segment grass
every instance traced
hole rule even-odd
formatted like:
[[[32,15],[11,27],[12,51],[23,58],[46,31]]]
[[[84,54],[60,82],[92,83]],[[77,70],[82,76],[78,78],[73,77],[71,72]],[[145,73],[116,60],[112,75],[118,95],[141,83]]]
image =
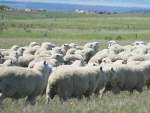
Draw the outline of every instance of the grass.
[[[94,94],[91,98],[90,101],[84,98],[81,100],[80,101],[76,99],[71,99],[64,102],[61,102],[57,96],[52,100],[51,100],[49,104],[46,104],[45,101],[45,96],[38,96],[36,99],[36,104],[34,105],[25,105],[25,99],[20,99],[17,103],[12,101],[11,99],[6,99],[4,100],[4,104],[0,110],[1,113],[25,113],[23,112],[30,113],[50,113],[48,112],[55,113],[92,113],[90,112],[99,113],[101,112],[106,113],[148,113],[150,109],[149,107],[150,101],[149,94],[150,96],[150,91],[145,87],[143,92],[140,94],[136,91],[131,95],[126,91],[120,93],[122,94],[116,95],[115,95],[111,92],[107,92],[102,98],[96,97]]]
[[[127,14],[105,15],[95,15],[77,14],[73,12],[41,12],[35,11],[37,12],[1,11],[0,9],[0,44],[2,44],[2,48],[9,48],[16,44],[20,46],[28,46],[32,41],[36,41],[41,45],[42,42],[50,42],[56,45],[56,46],[60,46],[65,43],[71,43],[73,42],[79,45],[83,45],[88,42],[92,42],[96,41],[100,42],[100,50],[108,48],[108,42],[110,39],[115,40],[118,44],[123,45],[131,45],[135,40],[135,34],[137,34],[137,40],[144,40],[145,44],[149,42],[150,34],[150,14]],[[51,100],[49,104],[45,104],[45,96],[37,96],[35,105],[25,105],[26,98],[20,99],[17,103],[8,98],[4,100],[4,104],[0,109],[0,113],[50,113],[89,113],[93,112],[98,113],[134,113],[148,113],[150,109],[149,107],[150,101],[150,90],[148,90],[146,86],[143,91],[140,95],[136,90],[131,96],[127,91],[122,92],[118,95],[115,95],[111,92],[107,92],[102,98],[96,97],[94,94],[89,101],[84,98],[82,100],[72,99],[68,100],[62,104],[57,96],[52,100]],[[121,37],[121,40],[117,40],[117,37]],[[4,20],[1,19],[2,15],[4,15]]]
[[[4,19],[1,18],[0,23],[0,34],[2,38],[39,38],[60,39],[81,39],[85,40],[85,39],[89,40],[96,39],[107,39],[107,37],[110,37],[110,39],[117,40],[117,37],[122,37],[119,39],[124,40],[132,40],[136,39],[135,35],[137,35],[137,39],[146,40],[150,38],[150,23],[149,18],[150,20],[150,14],[115,14],[111,15],[103,14],[79,14],[72,12],[54,12],[48,11],[44,12],[34,11],[36,12],[14,11],[0,11],[0,17],[4,16]]]

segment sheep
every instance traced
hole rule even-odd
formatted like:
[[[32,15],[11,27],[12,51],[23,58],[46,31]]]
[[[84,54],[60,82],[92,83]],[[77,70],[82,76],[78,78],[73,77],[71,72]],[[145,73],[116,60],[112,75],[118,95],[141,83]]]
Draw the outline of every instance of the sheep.
[[[109,58],[112,62],[115,62],[117,60],[122,60],[120,56],[115,54],[110,54],[105,58]]]
[[[83,50],[84,48],[84,46],[76,46],[76,49],[79,50]]]
[[[139,61],[132,61],[127,64],[128,65],[132,65],[132,66],[136,65],[140,65],[145,62],[149,62],[150,60],[146,60],[148,61],[141,61],[143,62]],[[148,88],[149,90],[150,84],[150,77],[148,77],[148,79],[146,81],[146,85]]]
[[[52,67],[56,67],[60,65],[60,63],[63,63],[64,61],[63,55],[61,54],[56,54],[46,57],[42,57],[36,58],[29,63],[28,66],[29,67],[34,67],[35,63],[41,61],[42,60],[46,60],[48,64],[54,66]]]
[[[93,42],[92,44],[92,48],[96,54],[99,50],[99,46],[100,42]]]
[[[54,66],[53,70],[60,68],[65,69],[63,68],[68,68],[81,67],[83,66],[83,64],[82,60],[77,60],[73,61],[71,65],[61,65],[55,68]]]
[[[45,61],[43,61],[36,64],[33,69],[28,68],[16,67],[4,67],[0,68],[1,73],[0,74],[0,105],[2,105],[2,101],[6,98],[11,98],[18,99],[23,98],[27,96],[28,96],[26,103],[27,102],[33,102],[38,95],[42,92],[46,84],[47,78],[47,76],[51,70],[48,65],[47,65]]]
[[[93,44],[91,43],[86,43],[84,46],[84,48],[92,48],[93,46]]]
[[[101,64],[112,64],[113,62],[107,57],[105,58],[103,58],[101,62]]]
[[[2,64],[3,63],[1,54],[0,56],[0,64]]]
[[[37,45],[39,45],[39,43],[38,43],[34,41],[35,42],[31,42],[29,45],[29,47],[33,47]]]
[[[81,55],[83,58],[83,55],[82,50],[77,50],[73,53],[76,55]]]
[[[15,62],[13,60],[9,59],[7,60],[3,63],[3,65],[10,66],[16,66]]]
[[[35,57],[32,55],[27,55],[23,56],[20,56],[18,60],[18,65],[22,67],[28,67],[29,63],[34,60]]]
[[[82,50],[84,62],[86,63],[90,62],[89,61],[95,54],[94,50],[90,48],[85,48]]]
[[[101,53],[103,54],[97,54],[92,57],[91,58],[88,63],[95,63],[93,62],[98,63],[99,61],[99,65],[102,61],[102,59],[107,57],[108,55],[109,54],[105,54]]]
[[[23,47],[21,47],[17,50],[18,56],[22,56],[24,51],[25,51],[25,48]]]
[[[4,56],[4,58],[2,58],[2,60],[3,64],[6,60],[10,59],[14,61],[16,66],[18,66],[18,59],[19,57],[17,51],[12,51],[9,56]]]
[[[112,40],[108,42],[110,44],[107,46],[111,47],[113,45],[117,44],[116,41]]]
[[[76,55],[68,54],[66,55],[65,55],[64,59],[64,63],[65,65],[69,65],[72,64],[72,61],[79,60],[81,60],[83,63],[84,66],[84,61],[82,56],[80,55]]]
[[[13,51],[17,51],[19,47],[18,45],[13,45],[11,48],[11,49],[0,49],[1,52],[3,52],[6,51],[9,52],[9,53]],[[7,56],[9,56],[7,55]],[[8,53],[7,53],[8,54]]]
[[[102,69],[102,67],[96,67],[92,68],[88,67],[78,67],[74,68],[62,69],[57,69],[54,71],[53,71],[48,80],[48,83],[46,91],[46,96],[47,102],[49,102],[49,98],[53,99],[56,94],[61,98],[59,99],[67,100],[67,99],[72,97],[76,98],[80,98],[83,94],[86,98],[87,97],[91,96],[94,92],[96,88],[98,83],[100,82],[105,83],[107,79],[106,78],[105,73]]]
[[[77,48],[75,47],[79,45],[78,44],[72,43],[71,43],[68,45],[72,48]]]
[[[142,61],[150,59],[150,54],[143,55],[137,54],[138,55],[134,55],[128,58],[127,63],[133,61]]]
[[[142,90],[145,84],[146,84],[146,80],[149,78],[150,74],[150,64],[148,63],[143,63],[143,64],[135,66],[132,65],[132,66],[124,64],[120,65],[110,65],[117,70],[117,77],[118,75],[117,85],[111,82],[109,87],[112,86],[113,91],[114,93],[118,93],[123,90],[127,90],[131,92],[132,94],[133,90],[137,90],[138,92],[142,92]],[[106,86],[106,91],[107,89],[107,84]]]
[[[34,55],[36,56],[37,55],[42,51],[45,50],[52,50],[52,44],[49,42],[43,42],[41,46],[41,48],[40,48],[36,51]]]
[[[104,88],[107,83],[112,82],[115,84],[116,83],[118,78],[117,74],[117,70],[114,68],[110,66],[104,65],[103,64],[103,69],[106,75],[107,80],[106,83],[106,84],[102,84],[101,82],[98,84],[96,89],[94,93],[94,94],[98,95],[100,93],[100,99],[102,97],[103,91],[102,89]],[[102,91],[100,91],[100,90],[101,90]]]
[[[54,47],[56,48],[52,48],[51,52],[50,50],[51,55],[56,54],[63,54],[63,56],[67,53],[65,52],[64,54],[61,47]]]
[[[75,54],[75,50],[76,51],[78,50],[74,48],[70,48],[66,53],[67,54]]]
[[[65,43],[67,44],[64,44],[60,47],[63,49],[67,52],[71,47],[70,48],[69,44]]]

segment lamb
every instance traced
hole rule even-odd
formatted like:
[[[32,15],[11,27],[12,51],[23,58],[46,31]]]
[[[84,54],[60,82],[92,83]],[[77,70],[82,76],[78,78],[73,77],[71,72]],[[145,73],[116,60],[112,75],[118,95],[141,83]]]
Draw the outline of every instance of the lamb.
[[[48,65],[47,65],[45,61],[43,61],[36,64],[33,69],[28,68],[16,67],[4,67],[0,68],[1,73],[0,74],[0,103],[2,106],[2,101],[6,98],[11,98],[18,99],[23,98],[27,96],[28,96],[26,103],[27,102],[33,102],[38,95],[42,92],[46,84],[47,76],[51,70],[50,69]]]
[[[87,97],[91,96],[94,92],[96,88],[98,83],[100,82],[104,83],[106,82],[106,78],[105,73],[102,69],[102,67],[96,67],[92,68],[88,67],[78,67],[74,68],[62,69],[57,69],[54,71],[53,71],[48,80],[48,83],[46,91],[46,96],[47,102],[49,102],[49,98],[53,99],[55,94],[56,95],[57,95],[61,98],[59,99],[67,100],[67,99],[72,97],[76,98],[80,98],[83,94],[86,98]],[[60,84],[62,85],[59,85]]]

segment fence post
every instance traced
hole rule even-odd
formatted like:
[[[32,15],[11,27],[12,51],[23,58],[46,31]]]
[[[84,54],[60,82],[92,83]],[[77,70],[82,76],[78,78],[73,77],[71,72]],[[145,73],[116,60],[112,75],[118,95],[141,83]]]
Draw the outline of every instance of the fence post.
[[[137,40],[137,34],[135,34],[135,40]]]

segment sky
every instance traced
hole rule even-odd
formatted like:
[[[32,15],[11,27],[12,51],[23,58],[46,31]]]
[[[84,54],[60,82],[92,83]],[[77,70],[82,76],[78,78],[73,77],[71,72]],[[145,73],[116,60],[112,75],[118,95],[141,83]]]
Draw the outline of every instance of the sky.
[[[20,1],[25,2],[41,2],[56,3],[65,3],[74,4],[89,5],[99,5],[110,6],[114,6],[129,7],[139,7],[146,8],[150,8],[150,0],[0,0],[1,1],[15,1],[22,2]]]

